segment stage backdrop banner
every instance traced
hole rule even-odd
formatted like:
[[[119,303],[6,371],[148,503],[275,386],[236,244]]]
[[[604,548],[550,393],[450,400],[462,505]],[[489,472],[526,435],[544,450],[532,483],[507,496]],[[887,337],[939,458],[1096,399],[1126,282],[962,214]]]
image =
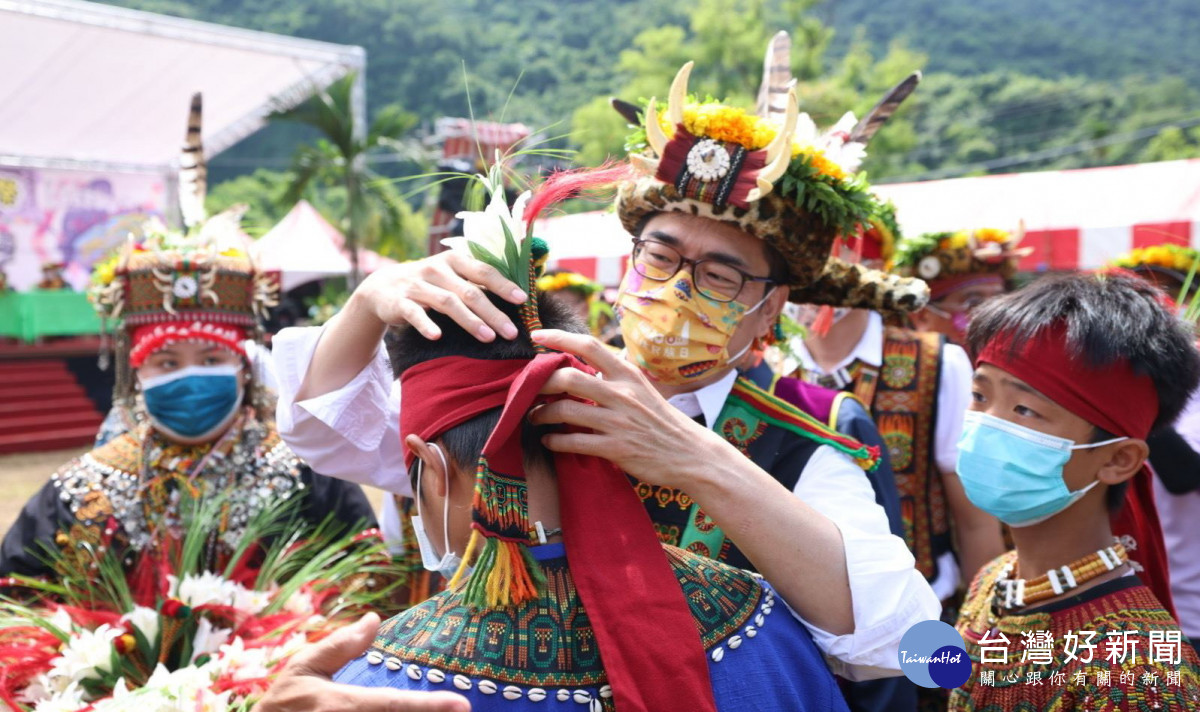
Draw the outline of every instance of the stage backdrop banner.
[[[0,167],[0,267],[6,274],[11,288],[21,291],[33,289],[42,277],[42,265],[48,262],[67,263],[65,277],[75,290],[82,290],[86,287],[92,265],[120,244],[131,232],[139,236],[141,225],[151,216],[163,217],[167,201],[167,185],[164,175]]]

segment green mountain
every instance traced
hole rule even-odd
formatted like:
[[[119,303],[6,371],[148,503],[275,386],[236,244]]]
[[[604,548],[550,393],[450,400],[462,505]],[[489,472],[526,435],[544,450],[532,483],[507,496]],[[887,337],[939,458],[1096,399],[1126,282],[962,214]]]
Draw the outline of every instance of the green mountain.
[[[1194,87],[1200,87],[1200,20],[1200,3],[1190,0],[930,0],[828,0],[814,10],[817,15],[838,31],[833,50],[840,51],[858,28],[873,42],[885,44],[899,37],[929,56],[928,70],[969,76],[1001,69],[1046,78],[1074,75],[1112,81],[1136,75],[1150,78],[1181,77]]]
[[[785,26],[800,11],[835,30],[826,52],[816,51],[818,65],[831,72],[851,73],[843,59],[866,47],[879,60],[894,41],[926,56],[926,83],[888,131],[902,138],[877,146],[868,166],[873,177],[927,177],[940,174],[1077,166],[1200,155],[1200,35],[1200,3],[1191,0],[827,0],[728,0],[729,4],[765,17],[763,36]],[[682,5],[655,0],[516,0],[254,0],[119,0],[116,5],[328,41],[363,45],[368,51],[368,99],[373,108],[396,102],[429,124],[440,115],[468,115],[468,92],[475,117],[522,121],[556,135],[568,133],[576,109],[629,86],[638,77],[616,70],[624,51],[646,51],[647,29],[673,24],[682,37],[698,33],[688,20],[704,0]],[[293,127],[277,126],[261,132],[213,161],[214,181],[250,172],[255,166],[285,167],[296,143],[313,137]],[[860,80],[856,97],[868,96]]]

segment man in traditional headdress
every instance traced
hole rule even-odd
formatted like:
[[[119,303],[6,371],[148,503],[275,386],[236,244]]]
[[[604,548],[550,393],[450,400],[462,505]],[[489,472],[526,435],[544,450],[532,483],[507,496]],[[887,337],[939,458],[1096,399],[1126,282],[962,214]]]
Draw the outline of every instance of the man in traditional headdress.
[[[862,147],[819,138],[787,89],[773,99],[780,112],[756,116],[718,104],[686,104],[688,65],[672,85],[665,130],[653,103],[647,108],[646,149],[630,158],[640,176],[622,181],[616,209],[635,240],[618,307],[627,349],[624,362],[615,359],[599,342],[581,335],[547,331],[541,346],[574,354],[593,365],[605,363],[603,380],[570,368],[553,375],[545,386],[592,402],[560,401],[536,412],[537,422],[566,424],[592,431],[550,434],[544,442],[551,451],[602,456],[638,480],[636,491],[665,543],[763,573],[809,630],[835,670],[852,678],[895,674],[899,637],[914,623],[937,615],[936,602],[901,540],[891,534],[862,468],[874,466],[876,454],[738,376],[734,365],[756,340],[767,337],[791,289],[803,288],[812,300],[874,308],[917,309],[927,297],[924,284],[830,259],[830,246],[840,229],[864,219],[865,189],[849,176]],[[363,283],[342,312],[321,331],[282,331],[275,343],[281,390],[279,417],[287,439],[313,461],[339,465],[337,474],[407,492],[398,433],[399,401],[380,342],[388,324],[408,324],[432,340],[442,333],[425,311],[441,311],[482,341],[517,338],[517,328],[484,295],[482,288],[516,304],[526,300],[526,292],[488,266],[454,251],[378,272]],[[820,183],[829,202],[819,214],[805,209],[795,190]],[[718,114],[730,120],[710,124],[736,130],[707,134],[703,117]],[[532,221],[537,211],[519,201],[517,221]]]
[[[909,318],[917,331],[941,333],[952,343],[961,346],[965,343],[966,331],[971,312],[989,299],[1011,290],[1019,261],[1030,250],[1018,247],[1023,235],[1023,226],[1015,235],[1003,230],[988,228],[924,234],[914,237],[898,237],[888,268],[894,273],[903,276],[918,276],[930,286],[931,302],[923,308],[910,314]]]
[[[970,501],[1010,526],[1016,548],[984,566],[973,582],[957,623],[974,668],[966,684],[952,692],[950,710],[1035,709],[1195,709],[1200,707],[1200,663],[1170,612],[1170,595],[1164,580],[1165,558],[1139,556],[1141,566],[1134,568],[1126,537],[1114,537],[1113,516],[1127,504],[1126,488],[1145,487],[1148,434],[1173,422],[1200,379],[1200,358],[1188,329],[1160,303],[1162,294],[1141,280],[1124,274],[1086,274],[1045,278],[1017,292],[993,300],[978,309],[968,329],[968,346],[974,359],[973,398],[958,449],[957,469]],[[1141,550],[1162,536],[1151,524],[1135,538]]]

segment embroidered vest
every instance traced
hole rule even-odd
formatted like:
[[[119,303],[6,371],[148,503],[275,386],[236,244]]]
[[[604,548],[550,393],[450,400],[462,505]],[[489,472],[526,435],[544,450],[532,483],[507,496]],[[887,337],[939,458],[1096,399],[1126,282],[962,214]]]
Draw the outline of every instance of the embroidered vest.
[[[853,458],[866,469],[873,469],[878,463],[879,453],[839,433],[790,404],[763,390],[745,377],[739,377],[723,407],[714,430],[788,489],[793,489],[807,460],[819,445],[829,445]],[[653,485],[632,479],[637,494],[643,501],[661,541],[667,544],[741,568],[753,570],[751,563],[686,493],[681,490]],[[777,458],[784,452],[794,455],[777,464]]]
[[[864,403],[868,403],[878,429],[887,446],[900,500],[906,542],[916,558],[917,568],[930,581],[937,576],[937,557],[951,549],[949,516],[944,488],[934,455],[934,446],[941,357],[944,336],[934,333],[919,332],[890,326],[885,328],[882,368],[877,369],[858,363],[850,390]]]

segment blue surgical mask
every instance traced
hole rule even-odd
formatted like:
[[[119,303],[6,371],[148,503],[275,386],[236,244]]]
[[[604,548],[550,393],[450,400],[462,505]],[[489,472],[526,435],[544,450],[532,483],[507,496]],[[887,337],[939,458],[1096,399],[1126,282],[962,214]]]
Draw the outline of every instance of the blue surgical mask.
[[[967,495],[974,505],[1012,527],[1025,527],[1043,522],[1068,508],[1098,484],[1098,479],[1080,490],[1069,491],[1062,473],[1074,450],[1093,448],[1127,439],[1123,436],[1097,443],[1077,445],[1072,440],[1051,435],[977,411],[968,411],[965,416],[963,430],[958,443],[957,473]]]
[[[242,400],[241,365],[220,365],[216,366],[189,366],[173,372],[149,378],[139,379],[148,414],[154,426],[168,436],[175,436],[190,439],[202,439],[216,434],[231,421]]]
[[[421,482],[424,466],[424,462],[418,458],[415,496],[417,509],[417,514],[412,517],[412,524],[422,559],[422,565],[427,570],[438,573],[449,580],[457,570],[461,562],[461,558],[451,551],[448,533],[449,496],[444,497],[443,526],[444,553],[439,556],[430,541],[424,527],[421,513]],[[437,453],[442,462],[443,471],[448,479],[450,473],[447,460],[440,447],[432,442],[428,444]]]

